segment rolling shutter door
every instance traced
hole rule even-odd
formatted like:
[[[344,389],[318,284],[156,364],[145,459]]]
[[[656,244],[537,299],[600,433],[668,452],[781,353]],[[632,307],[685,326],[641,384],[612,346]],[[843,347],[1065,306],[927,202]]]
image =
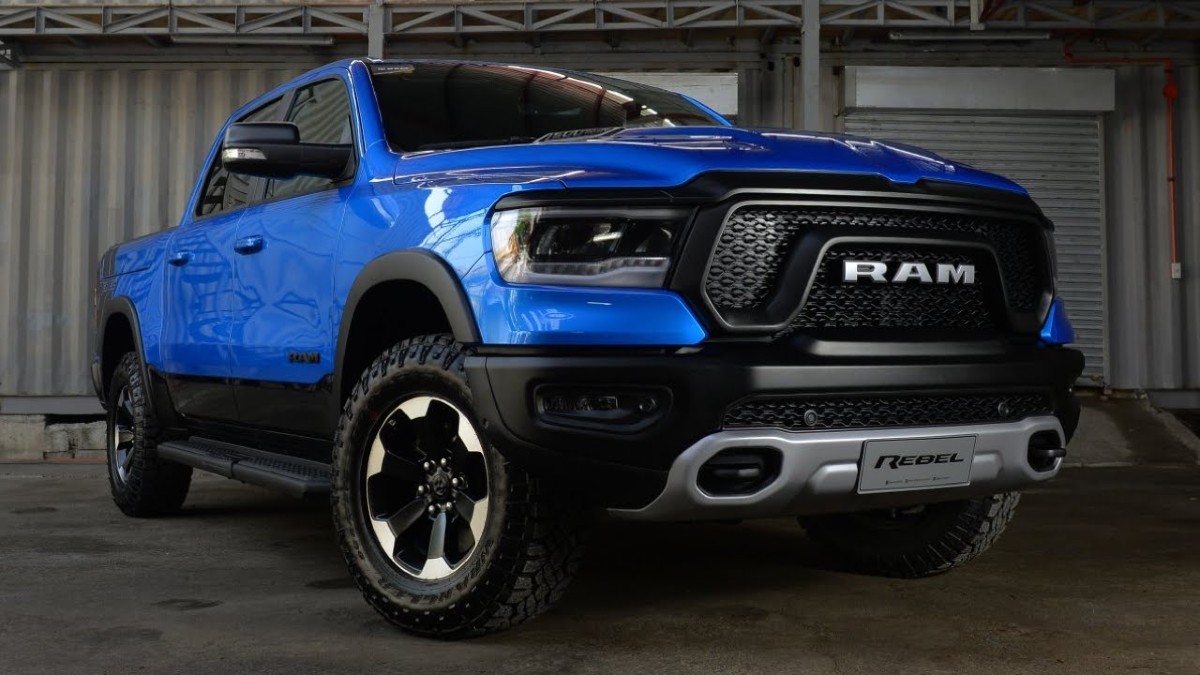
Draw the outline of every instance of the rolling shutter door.
[[[1075,346],[1086,354],[1085,376],[1105,376],[1104,291],[1104,257],[1102,191],[1102,153],[1099,118],[1095,116],[980,115],[969,113],[855,110],[845,116],[846,132],[925,148],[953,160],[1008,177],[1025,187],[1054,224],[1058,261],[1058,293],[1064,299],[1077,335]]]

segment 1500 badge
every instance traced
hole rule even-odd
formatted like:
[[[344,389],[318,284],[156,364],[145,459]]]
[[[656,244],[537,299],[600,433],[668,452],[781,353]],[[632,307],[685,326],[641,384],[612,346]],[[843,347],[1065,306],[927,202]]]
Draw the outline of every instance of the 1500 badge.
[[[318,364],[321,360],[321,356],[319,352],[292,352],[288,354],[288,362],[292,364]]]

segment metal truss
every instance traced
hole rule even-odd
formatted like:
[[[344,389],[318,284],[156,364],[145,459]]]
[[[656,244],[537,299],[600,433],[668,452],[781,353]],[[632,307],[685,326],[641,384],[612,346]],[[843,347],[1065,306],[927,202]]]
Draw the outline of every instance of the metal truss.
[[[465,35],[564,32],[680,30],[715,28],[794,28],[803,25],[803,0],[624,0],[495,2],[484,0],[469,2],[425,3],[391,3],[372,11],[369,2],[331,5],[282,4],[262,5],[188,5],[162,4],[158,6],[80,5],[0,6],[0,37],[47,36],[278,36],[368,36],[373,21],[381,21],[383,35]],[[821,26],[937,29],[1146,30],[1200,30],[1200,2],[1188,0],[973,0],[820,0]]]
[[[195,35],[322,36],[327,35],[366,34],[368,4],[322,6],[297,4],[289,5],[163,5],[155,7],[111,5],[42,5],[34,7],[0,7],[0,37],[46,36],[156,36]]]

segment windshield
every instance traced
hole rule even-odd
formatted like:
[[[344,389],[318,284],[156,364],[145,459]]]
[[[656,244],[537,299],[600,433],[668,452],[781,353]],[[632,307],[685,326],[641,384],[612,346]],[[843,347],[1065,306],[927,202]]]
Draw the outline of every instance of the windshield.
[[[437,63],[385,63],[372,66],[373,79],[382,114],[386,136],[392,148],[405,152],[526,142],[551,133],[612,127],[677,126],[711,126],[723,124],[709,113],[679,95],[659,89],[607,77],[503,65]]]

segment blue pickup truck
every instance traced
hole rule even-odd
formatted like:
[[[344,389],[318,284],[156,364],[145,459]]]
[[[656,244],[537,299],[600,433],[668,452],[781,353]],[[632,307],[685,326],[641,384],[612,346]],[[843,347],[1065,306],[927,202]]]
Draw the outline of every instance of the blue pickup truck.
[[[1052,227],[1022,187],[919,149],[861,138],[784,130],[741,130],[696,100],[651,87],[574,71],[479,62],[349,60],[322,67],[258,97],[232,114],[213,146],[178,227],[110,248],[100,261],[95,298],[94,386],[107,411],[109,474],[114,501],[130,517],[153,516],[181,508],[195,468],[304,497],[329,498],[344,559],[365,597],[386,619],[415,634],[452,639],[500,630],[538,615],[558,599],[578,564],[582,529],[596,508],[622,518],[663,521],[796,517],[807,532],[860,572],[918,578],[954,568],[988,548],[1011,518],[1021,488],[1055,477],[1080,414],[1071,389],[1083,367],[1062,302],[1055,296]]]

